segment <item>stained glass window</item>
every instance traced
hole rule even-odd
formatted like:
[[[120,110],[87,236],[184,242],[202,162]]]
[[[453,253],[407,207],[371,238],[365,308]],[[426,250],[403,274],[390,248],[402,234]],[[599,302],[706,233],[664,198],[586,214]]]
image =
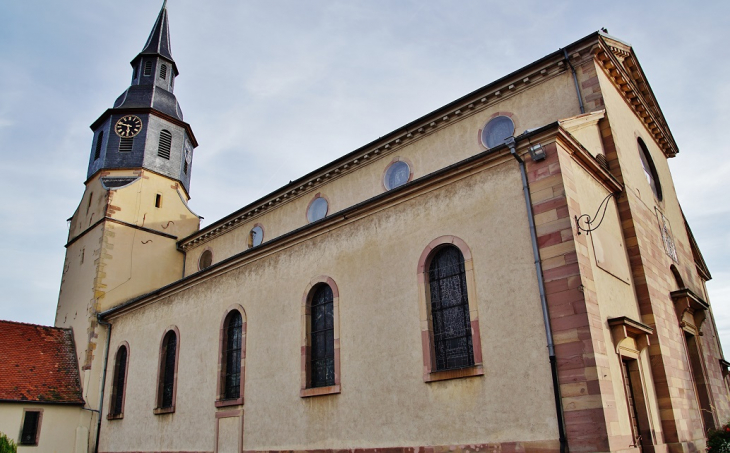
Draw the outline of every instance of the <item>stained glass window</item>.
[[[514,134],[515,127],[513,121],[508,116],[497,116],[488,122],[485,126],[482,132],[482,143],[488,148],[493,148],[504,143],[505,140]]]
[[[113,382],[112,397],[110,412],[110,415],[117,416],[122,414],[125,386],[127,359],[127,350],[126,346],[121,346],[118,351],[116,357]]]
[[[474,361],[471,328],[464,262],[463,254],[456,246],[444,246],[437,251],[431,262],[429,269],[429,280],[432,324],[434,343],[435,371],[463,368],[475,365]]]
[[[223,398],[226,400],[236,399],[240,398],[241,366],[242,344],[242,316],[236,309],[229,314],[227,322],[226,331],[224,359],[224,387]]]
[[[173,401],[175,378],[175,367],[177,343],[177,334],[172,330],[167,333],[163,342],[163,358],[162,369],[160,374],[161,378],[161,394],[159,408],[171,408],[173,405]]]
[[[334,317],[333,310],[334,306],[332,289],[328,285],[322,284],[316,288],[310,303],[310,346],[311,350],[309,363],[311,378],[310,387],[320,387],[335,385],[334,346]]]

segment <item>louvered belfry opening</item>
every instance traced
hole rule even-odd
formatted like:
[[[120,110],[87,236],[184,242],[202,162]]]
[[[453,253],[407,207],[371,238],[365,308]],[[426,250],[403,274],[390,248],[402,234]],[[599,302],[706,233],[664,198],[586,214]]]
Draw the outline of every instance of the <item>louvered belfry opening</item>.
[[[310,331],[311,339],[310,346],[311,350],[310,357],[310,373],[311,379],[310,388],[330,386],[335,385],[334,346],[334,315],[333,311],[334,305],[332,288],[324,283],[316,288],[310,303],[310,311],[311,326]]]
[[[112,399],[110,411],[110,416],[118,416],[122,414],[122,409],[124,398],[126,372],[127,360],[127,350],[126,346],[122,346],[118,351],[115,366],[112,394]]]
[[[145,62],[144,71],[144,76],[150,76],[152,73],[152,69],[153,63],[151,60]]]
[[[99,158],[101,153],[102,145],[103,141],[104,131],[100,131],[98,136],[97,139],[95,147],[94,160],[100,159]]]
[[[161,377],[160,388],[161,386],[159,408],[171,408],[173,405],[175,370],[176,353],[177,343],[177,334],[172,330],[167,333],[163,342],[163,351],[161,351],[163,356],[163,369],[160,373]]]
[[[158,156],[170,160],[170,155],[172,138],[172,134],[166,130],[162,130],[160,133],[159,143],[158,150]]]
[[[25,414],[22,432],[20,442],[21,445],[36,445],[38,424],[40,412],[36,411],[26,411]]]
[[[131,152],[133,148],[134,139],[132,138],[121,138],[120,140],[119,151],[122,152]]]
[[[438,250],[431,262],[429,269],[429,281],[435,363],[437,371],[463,368],[473,366],[474,362],[471,328],[464,262],[463,253],[455,246],[445,246]]]
[[[165,78],[166,80],[167,72],[167,66],[166,64],[162,64],[160,68],[160,78],[164,80]]]
[[[234,310],[229,314],[226,330],[226,335],[224,357],[224,386],[223,399],[228,400],[236,399],[240,398],[241,365],[242,343],[242,316],[238,311]]]

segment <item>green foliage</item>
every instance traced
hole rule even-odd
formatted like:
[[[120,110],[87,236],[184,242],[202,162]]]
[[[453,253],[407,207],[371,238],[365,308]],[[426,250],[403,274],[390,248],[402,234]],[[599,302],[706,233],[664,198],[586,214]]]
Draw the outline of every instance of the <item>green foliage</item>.
[[[0,453],[17,453],[17,447],[15,442],[7,437],[6,435],[0,432]]]
[[[716,430],[710,430],[708,433],[707,452],[712,453],[730,453],[730,421]]]

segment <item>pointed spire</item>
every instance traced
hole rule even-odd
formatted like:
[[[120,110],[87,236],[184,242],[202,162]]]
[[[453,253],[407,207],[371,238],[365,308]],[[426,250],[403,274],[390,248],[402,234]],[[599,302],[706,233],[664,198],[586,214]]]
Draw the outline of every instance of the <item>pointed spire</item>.
[[[163,4],[158,16],[147,41],[143,49],[138,56],[147,55],[157,55],[170,61],[175,68],[175,73],[178,73],[175,63],[171,54],[171,49],[169,31],[169,21],[166,8],[167,0],[164,0]]]

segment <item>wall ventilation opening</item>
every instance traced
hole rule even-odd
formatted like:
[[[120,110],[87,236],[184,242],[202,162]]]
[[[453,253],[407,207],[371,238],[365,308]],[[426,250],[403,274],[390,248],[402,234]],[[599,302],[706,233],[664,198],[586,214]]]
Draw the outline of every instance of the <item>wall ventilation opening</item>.
[[[119,151],[122,152],[131,152],[133,147],[133,138],[121,138],[120,140]]]
[[[161,202],[162,198],[161,194],[156,194],[155,201],[155,206],[156,208],[160,208],[161,206]]]
[[[160,78],[164,80],[165,78],[166,80],[167,70],[167,66],[166,64],[162,64],[160,70]]]
[[[97,140],[95,149],[94,160],[95,160],[99,159],[101,152],[102,145],[103,139],[103,135],[104,135],[103,131],[100,131]]]
[[[166,130],[162,130],[160,133],[159,143],[158,150],[158,156],[170,160],[170,154],[172,138],[172,134]]]
[[[152,72],[152,67],[153,63],[152,61],[148,61],[145,63],[144,70],[144,76],[150,76]]]

